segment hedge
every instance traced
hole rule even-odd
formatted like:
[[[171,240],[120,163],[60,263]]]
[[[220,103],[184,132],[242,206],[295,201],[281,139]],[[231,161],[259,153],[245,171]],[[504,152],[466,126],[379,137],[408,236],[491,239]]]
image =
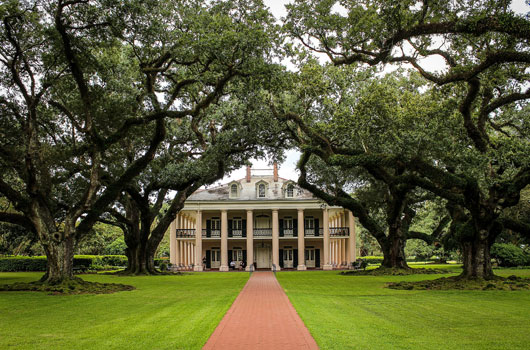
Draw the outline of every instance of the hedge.
[[[46,271],[46,266],[47,260],[45,256],[37,256],[33,257],[21,256],[14,256],[10,257],[0,257],[0,272],[36,271]],[[119,267],[127,265],[127,257],[122,255],[76,255],[74,258],[74,269],[78,268],[82,268],[94,270],[99,270],[111,267]]]
[[[530,265],[530,255],[525,253],[522,248],[513,244],[507,243],[494,243],[491,248],[491,257],[498,261],[499,266],[505,267],[509,267],[526,266]]]

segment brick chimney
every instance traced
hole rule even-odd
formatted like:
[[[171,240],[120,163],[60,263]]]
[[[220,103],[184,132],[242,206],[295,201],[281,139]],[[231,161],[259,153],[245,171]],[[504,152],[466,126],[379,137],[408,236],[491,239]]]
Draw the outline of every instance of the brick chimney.
[[[276,160],[273,164],[273,178],[274,182],[278,182],[278,168]]]
[[[246,175],[246,182],[249,183],[251,182],[251,166],[247,166]]]

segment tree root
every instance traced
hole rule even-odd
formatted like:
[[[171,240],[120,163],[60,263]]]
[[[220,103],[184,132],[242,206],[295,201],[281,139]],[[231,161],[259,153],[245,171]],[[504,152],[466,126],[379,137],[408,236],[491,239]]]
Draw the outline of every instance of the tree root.
[[[26,283],[17,283],[0,285],[0,291],[28,291],[47,292],[52,295],[92,294],[108,294],[117,292],[134,290],[136,288],[130,285],[110,283],[89,282],[75,277],[70,279],[66,279],[59,282],[52,283],[39,281]]]
[[[442,274],[453,273],[453,271],[446,269],[417,268],[394,268],[378,267],[377,269],[369,270],[362,270],[344,271],[340,273],[343,275],[368,276],[390,276],[403,275],[426,274]]]
[[[506,278],[496,276],[492,279],[474,278],[466,278],[461,276],[457,276],[445,278],[445,277],[433,280],[410,282],[396,282],[388,283],[387,287],[392,289],[407,290],[502,290],[506,291],[523,290],[530,290],[530,278],[524,278],[513,275]]]

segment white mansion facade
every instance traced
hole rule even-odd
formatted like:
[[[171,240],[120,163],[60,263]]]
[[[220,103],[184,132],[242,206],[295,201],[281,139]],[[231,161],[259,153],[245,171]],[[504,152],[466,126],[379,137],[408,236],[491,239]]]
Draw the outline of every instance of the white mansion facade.
[[[356,241],[354,215],[340,207],[331,207],[326,205],[307,191],[298,187],[294,181],[280,178],[275,163],[272,175],[252,175],[249,167],[245,178],[217,187],[198,190],[187,199],[184,207],[170,227],[170,262],[179,269],[192,269],[196,271],[211,270],[227,271],[231,268],[249,270],[252,263],[256,269],[295,269],[320,268],[327,270],[349,266],[356,258]]]

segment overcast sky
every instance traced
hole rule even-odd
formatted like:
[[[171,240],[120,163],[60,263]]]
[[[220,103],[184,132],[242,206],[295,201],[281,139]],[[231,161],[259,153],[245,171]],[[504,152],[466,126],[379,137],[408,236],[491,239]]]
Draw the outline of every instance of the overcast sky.
[[[287,156],[285,161],[279,165],[279,176],[289,179],[295,180],[298,178],[298,174],[296,170],[296,164],[300,155],[301,154],[297,151],[292,150],[287,152]],[[278,20],[286,15],[286,11],[284,5],[292,2],[292,0],[264,0],[265,5],[268,6],[272,13]],[[524,13],[530,12],[530,6],[525,3],[525,0],[515,0],[512,4],[512,8],[515,12]],[[226,183],[232,180],[244,178],[246,169],[240,169],[233,172],[228,176],[227,176],[220,181],[222,183]],[[259,161],[255,159],[251,160],[253,168],[258,169],[272,168],[267,161]],[[438,65],[434,60],[433,62],[434,67]]]

